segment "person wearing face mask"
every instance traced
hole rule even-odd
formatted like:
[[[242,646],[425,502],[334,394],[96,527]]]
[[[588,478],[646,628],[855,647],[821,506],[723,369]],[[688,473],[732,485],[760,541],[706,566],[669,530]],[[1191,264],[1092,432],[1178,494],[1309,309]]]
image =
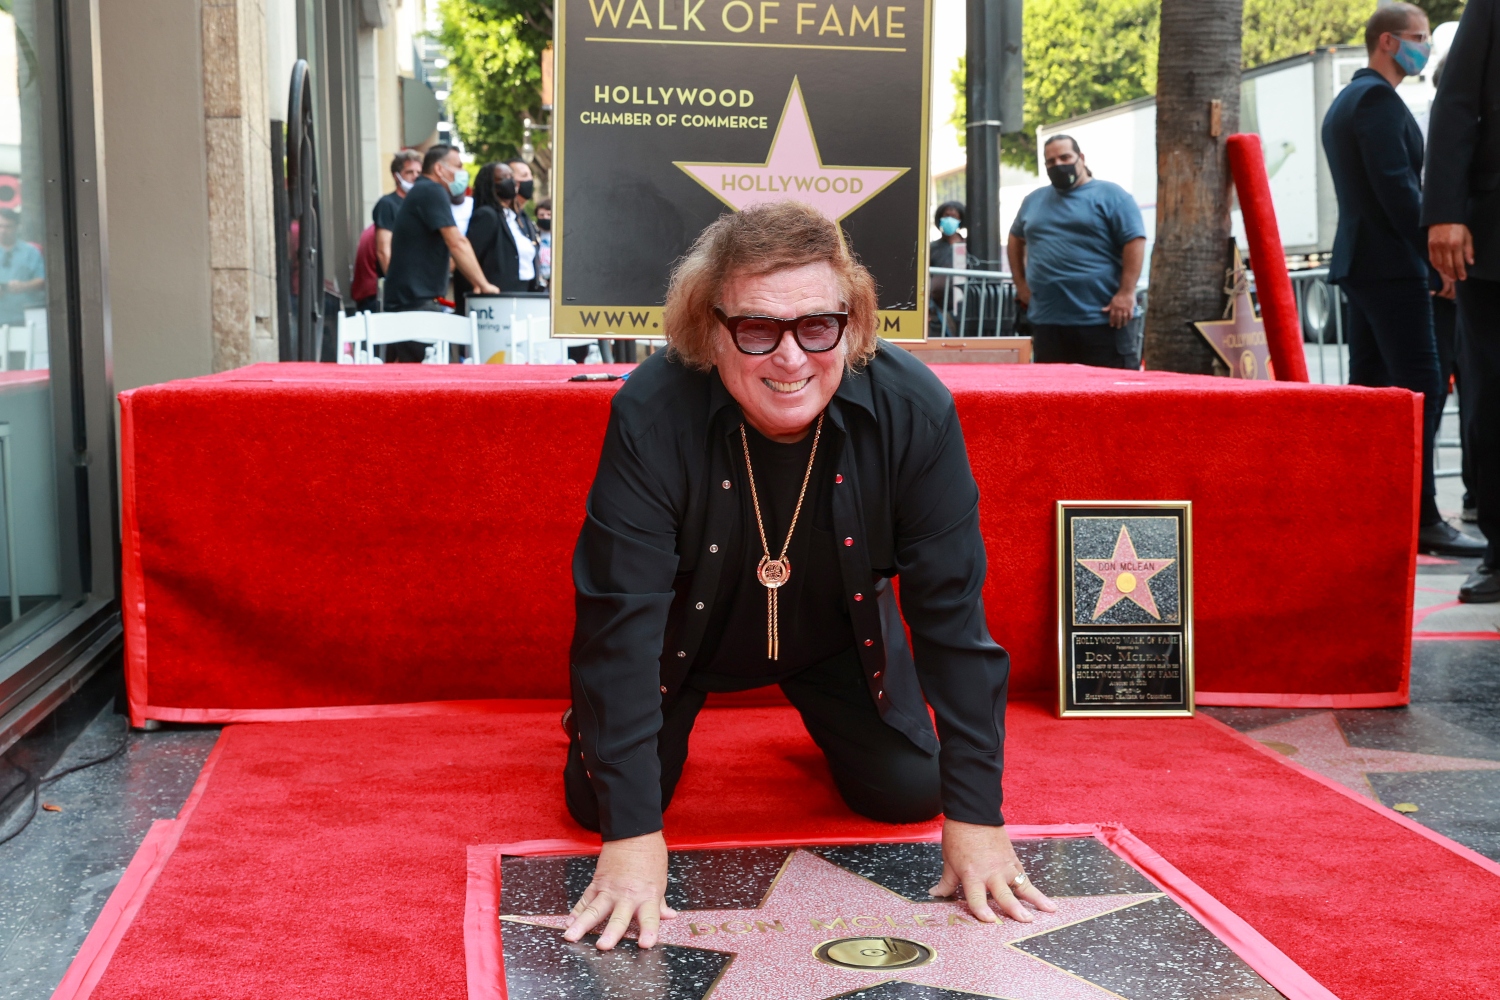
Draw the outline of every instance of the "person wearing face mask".
[[[468,232],[468,238],[486,278],[503,293],[537,290],[535,262],[537,246],[521,233],[515,222],[515,213],[508,207],[515,194],[515,180],[508,164],[494,162],[481,167],[474,185],[475,208]],[[461,304],[474,289],[462,275],[455,275],[455,293]]]
[[[964,223],[965,207],[962,202],[949,201],[939,205],[934,214],[934,222],[940,233],[940,238],[931,242],[929,249],[929,266],[936,268],[951,268],[964,269],[966,265],[966,250],[965,237],[959,232]],[[945,305],[949,313],[947,328],[949,335],[961,335],[956,308],[961,293],[958,285],[946,277],[933,275],[930,280],[929,336],[941,336],[944,328],[943,313]],[[944,302],[945,293],[952,297],[948,303]]]
[[[1041,363],[1074,363],[1134,370],[1140,367],[1142,340],[1135,289],[1144,263],[1145,231],[1141,213],[1132,196],[1118,185],[1093,177],[1074,138],[1058,134],[1045,141],[1043,155],[1050,185],[1031,192],[1023,201],[1010,231],[1007,250],[1018,303],[1032,326],[1034,361]]]
[[[522,160],[516,159],[506,164],[511,170],[515,180],[515,195],[509,200],[508,205],[515,214],[517,224],[523,234],[534,242],[538,239],[539,231],[524,210],[527,203],[534,197],[535,185],[529,164]]]
[[[436,144],[424,155],[422,172],[404,199],[393,229],[392,250],[384,293],[386,311],[443,310],[436,300],[447,292],[450,263],[481,294],[498,294],[498,288],[484,276],[471,246],[454,222],[451,198],[468,188],[468,176],[457,150],[445,144]],[[388,347],[386,361],[421,361],[426,347],[416,342],[403,342]]]
[[[1418,544],[1423,553],[1474,557],[1484,553],[1484,544],[1446,523],[1437,506],[1432,452],[1446,392],[1440,373],[1431,292],[1452,295],[1452,283],[1443,280],[1428,262],[1426,236],[1420,224],[1423,139],[1417,123],[1396,88],[1405,77],[1422,72],[1431,48],[1426,13],[1409,3],[1392,3],[1377,9],[1365,26],[1368,67],[1358,70],[1331,104],[1322,127],[1322,141],[1335,188],[1339,214],[1329,278],[1341,286],[1349,303],[1348,336],[1351,384],[1371,386],[1398,386],[1423,395],[1423,486],[1419,516]]]
[[[1431,262],[1445,278],[1457,282],[1459,345],[1466,440],[1478,526],[1489,541],[1485,556],[1459,589],[1459,600],[1466,603],[1500,602],[1500,113],[1500,4],[1493,0],[1469,0],[1446,58],[1431,111],[1422,216]]]
[[[783,201],[723,215],[701,234],[671,275],[662,324],[669,348],[647,357],[615,397],[573,562],[577,617],[570,656],[572,707],[562,721],[570,742],[563,778],[565,804],[579,825],[603,835],[598,864],[563,936],[573,942],[602,924],[596,948],[613,949],[635,918],[640,948],[656,945],[669,861],[661,824],[688,755],[690,733],[708,694],[779,684],[823,754],[838,792],[853,811],[881,823],[912,823],[942,815],[943,876],[930,892],[955,897],[980,921],[994,923],[997,910],[1024,924],[1056,908],[1028,878],[1009,841],[1000,806],[1009,657],[987,632],[982,596],[986,567],[975,484],[952,395],[923,362],[879,340],[876,287],[831,220],[810,206]]]
[[[379,267],[379,274],[383,276],[389,269],[392,235],[396,219],[406,194],[421,175],[423,155],[418,151],[413,149],[402,149],[394,156],[390,166],[394,189],[380,198],[372,210],[372,221],[375,228],[375,252]]]
[[[544,286],[548,285],[551,279],[552,223],[552,205],[549,198],[537,203],[535,210],[535,224],[539,231],[537,264],[540,283]]]

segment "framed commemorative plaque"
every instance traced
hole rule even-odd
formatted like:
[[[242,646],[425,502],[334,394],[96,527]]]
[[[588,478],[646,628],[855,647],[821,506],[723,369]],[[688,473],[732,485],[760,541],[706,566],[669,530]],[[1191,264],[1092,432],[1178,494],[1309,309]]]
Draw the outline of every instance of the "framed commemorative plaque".
[[[835,222],[878,284],[879,334],[891,340],[925,339],[930,59],[933,0],[818,0],[557,0],[556,8],[556,83],[553,131],[553,336],[562,337],[661,338],[664,299],[671,270],[702,230],[722,214],[790,198],[810,205]]]
[[[1194,714],[1191,511],[1189,501],[1059,501],[1056,510],[1059,630],[1059,715],[1065,716],[1165,716]]]

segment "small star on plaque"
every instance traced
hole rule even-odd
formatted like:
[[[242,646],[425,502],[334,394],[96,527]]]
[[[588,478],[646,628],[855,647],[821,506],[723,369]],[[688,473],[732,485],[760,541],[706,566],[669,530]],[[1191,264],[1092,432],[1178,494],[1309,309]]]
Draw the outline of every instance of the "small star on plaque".
[[[1236,246],[1228,284],[1225,290],[1230,299],[1225,319],[1200,322],[1194,324],[1235,377],[1246,379],[1275,380],[1262,318],[1256,314],[1254,304],[1250,296],[1242,257]]]

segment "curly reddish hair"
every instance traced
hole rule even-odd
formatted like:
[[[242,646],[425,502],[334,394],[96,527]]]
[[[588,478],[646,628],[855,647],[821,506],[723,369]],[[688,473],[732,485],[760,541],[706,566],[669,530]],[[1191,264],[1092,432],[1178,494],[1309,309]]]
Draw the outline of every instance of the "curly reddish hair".
[[[854,371],[872,359],[877,349],[878,309],[874,278],[850,250],[838,225],[807,204],[784,200],[721,216],[701,233],[689,251],[674,267],[665,303],[664,329],[669,351],[693,368],[706,371],[714,367],[715,335],[720,326],[712,311],[719,304],[725,285],[734,278],[769,274],[821,262],[832,266],[849,320],[844,335],[846,366]]]

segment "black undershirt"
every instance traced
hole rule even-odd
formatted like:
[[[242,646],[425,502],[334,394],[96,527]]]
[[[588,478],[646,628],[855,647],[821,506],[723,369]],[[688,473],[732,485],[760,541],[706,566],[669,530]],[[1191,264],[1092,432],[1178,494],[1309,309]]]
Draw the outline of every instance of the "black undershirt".
[[[773,684],[853,647],[854,640],[832,528],[832,493],[835,470],[835,436],[827,421],[788,554],[792,575],[779,594],[779,660],[767,658],[767,592],[755,576],[763,553],[738,433],[730,439],[736,458],[732,487],[742,503],[737,535],[731,539],[712,614],[698,659],[687,681],[703,691],[735,691]],[[772,557],[779,556],[798,498],[815,435],[810,432],[800,443],[779,445],[745,425],[767,541]]]

